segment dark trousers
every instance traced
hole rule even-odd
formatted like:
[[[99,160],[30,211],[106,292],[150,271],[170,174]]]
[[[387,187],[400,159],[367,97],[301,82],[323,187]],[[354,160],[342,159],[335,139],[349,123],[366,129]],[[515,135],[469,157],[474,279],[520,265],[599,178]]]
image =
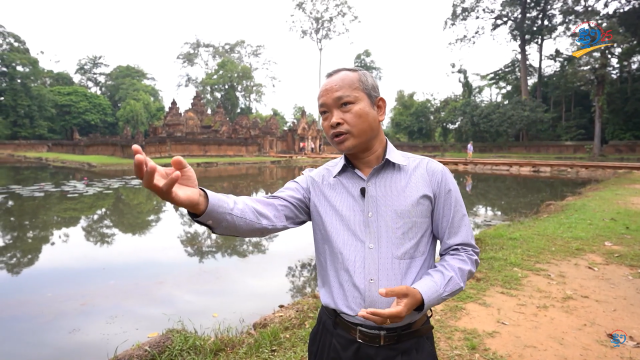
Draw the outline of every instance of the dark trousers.
[[[406,340],[400,343],[380,346],[373,346],[359,342],[344,330],[337,325],[333,316],[339,316],[323,307],[319,311],[317,322],[310,335],[308,350],[308,360],[351,360],[366,359],[403,360],[437,360],[433,332],[429,332],[427,335]],[[366,327],[372,330],[382,330],[391,331],[387,327]],[[427,320],[423,326],[428,326],[431,322]]]

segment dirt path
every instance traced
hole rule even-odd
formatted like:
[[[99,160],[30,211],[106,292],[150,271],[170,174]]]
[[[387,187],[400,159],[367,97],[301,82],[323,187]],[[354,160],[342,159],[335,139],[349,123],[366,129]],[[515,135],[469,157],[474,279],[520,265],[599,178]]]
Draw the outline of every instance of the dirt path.
[[[496,331],[495,336],[486,341],[487,345],[509,359],[527,360],[532,359],[640,359],[640,349],[623,345],[616,349],[604,333],[620,329],[638,341],[640,337],[640,278],[629,276],[639,270],[617,265],[607,265],[595,255],[545,266],[549,270],[539,274],[528,273],[523,291],[491,290],[485,298],[487,307],[474,303],[468,304],[457,325],[487,331]],[[598,271],[588,268],[590,262]]]

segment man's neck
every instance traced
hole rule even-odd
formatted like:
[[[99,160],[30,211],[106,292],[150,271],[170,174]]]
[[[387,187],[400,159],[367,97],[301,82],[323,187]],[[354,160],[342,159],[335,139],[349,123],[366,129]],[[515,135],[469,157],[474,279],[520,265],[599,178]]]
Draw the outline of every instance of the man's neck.
[[[354,167],[362,172],[367,177],[375,166],[379,165],[383,160],[385,156],[387,148],[387,140],[383,135],[381,140],[376,140],[376,144],[369,150],[363,153],[359,154],[353,154],[345,155]]]

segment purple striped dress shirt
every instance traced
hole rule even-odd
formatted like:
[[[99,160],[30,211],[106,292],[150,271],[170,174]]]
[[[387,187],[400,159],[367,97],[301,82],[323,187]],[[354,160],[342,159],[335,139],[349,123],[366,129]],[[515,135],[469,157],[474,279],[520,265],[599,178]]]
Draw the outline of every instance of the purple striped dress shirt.
[[[406,285],[414,287],[422,294],[425,304],[423,312],[414,311],[401,322],[391,326],[400,326],[416,320],[422,313],[459,293],[475,272],[479,264],[479,252],[458,186],[449,170],[437,161],[421,156],[399,151],[387,140],[386,154],[382,163],[374,168],[367,178],[342,157],[330,161],[316,169],[308,169],[273,194],[255,197],[220,194],[203,189],[209,197],[209,205],[202,217],[192,219],[217,234],[244,237],[261,237],[312,222],[320,298],[323,305],[336,309],[349,321],[371,325],[375,324],[354,315],[364,308],[388,308],[395,299],[380,296],[377,289]],[[435,262],[436,242],[438,238],[441,242],[439,263]],[[366,187],[365,197],[361,193],[361,187]]]

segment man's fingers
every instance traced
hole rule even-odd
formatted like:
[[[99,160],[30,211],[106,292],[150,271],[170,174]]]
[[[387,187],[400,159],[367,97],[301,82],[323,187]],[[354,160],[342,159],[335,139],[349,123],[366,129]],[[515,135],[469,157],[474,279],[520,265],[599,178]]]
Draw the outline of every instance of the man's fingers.
[[[364,311],[359,311],[361,312],[357,315],[378,325],[387,325],[387,319],[388,319],[390,323],[395,323],[399,322],[403,320],[403,318],[393,317],[380,317],[368,314],[368,313]]]
[[[134,158],[134,169],[135,175],[138,179],[142,180],[143,179],[146,168],[146,162],[144,158],[144,155],[136,154]]]
[[[176,171],[169,177],[161,187],[163,193],[168,194],[173,190],[173,188],[179,180],[182,174],[178,171]]]
[[[132,150],[134,154],[134,156],[138,154],[143,155],[144,155],[144,153],[142,149],[139,145],[135,144],[133,145],[132,146]]]
[[[151,190],[155,192],[153,188],[154,183],[155,181],[155,177],[157,169],[157,165],[156,165],[152,161],[152,163],[148,165],[145,172],[144,173],[143,182],[143,186],[146,188]]]
[[[383,309],[366,309],[366,314],[381,318],[391,318],[404,317],[403,309],[400,307],[395,307],[397,308]]]

